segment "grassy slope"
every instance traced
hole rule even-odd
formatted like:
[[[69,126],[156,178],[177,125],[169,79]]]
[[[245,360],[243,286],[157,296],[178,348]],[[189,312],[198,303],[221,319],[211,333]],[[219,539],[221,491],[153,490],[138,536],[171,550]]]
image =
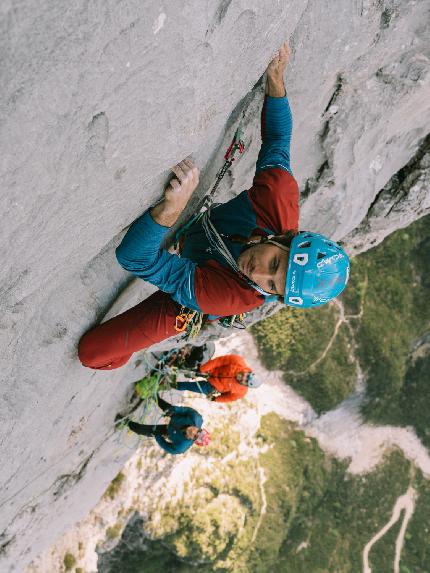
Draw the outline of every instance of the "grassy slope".
[[[317,412],[329,411],[350,394],[354,386],[356,372],[354,364],[350,360],[349,356],[351,341],[351,336],[346,326],[342,325],[334,343],[324,360],[315,367],[311,366],[321,356],[331,339],[338,316],[338,309],[332,305],[306,311],[289,308],[282,310],[275,315],[255,325],[252,330],[260,350],[261,357],[267,368],[283,370],[285,374],[285,381],[305,397]]]
[[[354,262],[352,271],[353,279],[351,291],[345,293],[344,302],[354,307],[356,303],[353,290],[355,284],[362,285],[367,277],[367,292],[363,298],[364,310],[362,318],[356,321],[356,330],[359,359],[367,375],[367,401],[362,410],[369,421],[415,427],[420,438],[429,446],[430,420],[424,404],[429,403],[430,395],[428,376],[430,370],[429,357],[420,359],[414,365],[411,359],[411,350],[414,343],[430,326],[430,216],[415,223],[405,230],[396,232],[375,249],[357,258]]]

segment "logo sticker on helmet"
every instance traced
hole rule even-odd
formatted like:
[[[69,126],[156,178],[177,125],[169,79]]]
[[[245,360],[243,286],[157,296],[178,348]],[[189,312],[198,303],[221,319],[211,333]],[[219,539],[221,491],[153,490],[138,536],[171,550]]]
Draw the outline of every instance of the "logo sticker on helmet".
[[[320,297],[316,295],[315,294],[312,298],[313,303],[314,302],[318,302],[325,303],[329,301],[330,299],[322,297]]]
[[[291,283],[290,290],[292,291],[296,291],[296,277],[297,275],[296,270],[293,270],[291,279]]]
[[[344,254],[338,253],[323,259],[317,263],[317,268],[321,268],[325,265],[329,265],[343,258],[344,258]]]

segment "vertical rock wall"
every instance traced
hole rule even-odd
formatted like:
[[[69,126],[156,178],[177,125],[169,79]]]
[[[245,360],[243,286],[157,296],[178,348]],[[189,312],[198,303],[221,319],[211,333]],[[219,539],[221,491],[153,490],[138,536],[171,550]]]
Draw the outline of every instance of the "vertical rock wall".
[[[83,332],[100,318],[129,278],[114,261],[113,250],[124,228],[160,195],[171,165],[191,153],[203,171],[199,193],[203,195],[222,159],[220,152],[231,137],[238,115],[245,110],[248,152],[219,191],[223,201],[250,185],[259,144],[259,114],[263,92],[258,82],[272,54],[283,40],[290,38],[294,52],[286,81],[296,123],[292,149],[293,169],[302,189],[302,226],[346,239],[351,248],[362,250],[396,228],[429,211],[428,194],[415,183],[428,177],[429,78],[428,1],[339,0],[310,2],[239,0],[169,2],[125,1],[57,3],[51,0],[4,2],[0,12],[0,41],[2,85],[0,114],[2,195],[0,345],[2,388],[0,407],[1,481],[0,514],[0,570],[20,571],[36,555],[91,508],[130,453],[112,437],[112,418],[130,394],[130,386],[142,369],[134,363],[113,374],[84,370],[76,360],[76,343]],[[399,195],[395,177],[402,178],[402,191]],[[142,298],[150,291],[142,282]],[[408,177],[399,175],[409,164]]]

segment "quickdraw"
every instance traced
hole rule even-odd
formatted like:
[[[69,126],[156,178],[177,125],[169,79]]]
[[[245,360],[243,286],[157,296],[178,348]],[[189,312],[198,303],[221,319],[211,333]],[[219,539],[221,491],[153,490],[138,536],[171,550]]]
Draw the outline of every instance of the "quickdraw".
[[[182,306],[180,311],[175,320],[175,331],[181,334],[186,334],[186,339],[188,340],[197,336],[199,333],[205,321],[205,315],[196,311],[187,309],[186,307]],[[218,321],[220,325],[226,328],[232,328],[245,329],[246,327],[244,321],[246,314],[244,313],[218,318]]]
[[[174,243],[174,248],[177,249],[180,240],[191,226],[195,224],[209,208],[213,202],[214,196],[219,185],[225,174],[236,159],[236,152],[242,155],[245,149],[245,145],[242,139],[243,132],[242,134],[241,122],[235,133],[231,143],[224,156],[224,163],[223,165],[217,174],[215,182],[212,188],[205,196],[199,212],[195,215],[184,225],[176,232]]]
[[[196,314],[197,314],[197,311],[193,311],[189,310],[182,306],[180,313],[176,316],[175,325],[175,330],[179,333],[185,332]]]

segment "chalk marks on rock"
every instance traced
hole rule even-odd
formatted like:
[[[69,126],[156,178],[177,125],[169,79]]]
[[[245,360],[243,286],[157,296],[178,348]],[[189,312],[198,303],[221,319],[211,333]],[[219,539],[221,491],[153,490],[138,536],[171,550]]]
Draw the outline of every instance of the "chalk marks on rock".
[[[105,150],[109,135],[109,123],[107,115],[103,112],[100,112],[93,116],[87,127],[88,134],[88,138],[86,146],[86,157],[92,162],[101,163],[105,164]]]

